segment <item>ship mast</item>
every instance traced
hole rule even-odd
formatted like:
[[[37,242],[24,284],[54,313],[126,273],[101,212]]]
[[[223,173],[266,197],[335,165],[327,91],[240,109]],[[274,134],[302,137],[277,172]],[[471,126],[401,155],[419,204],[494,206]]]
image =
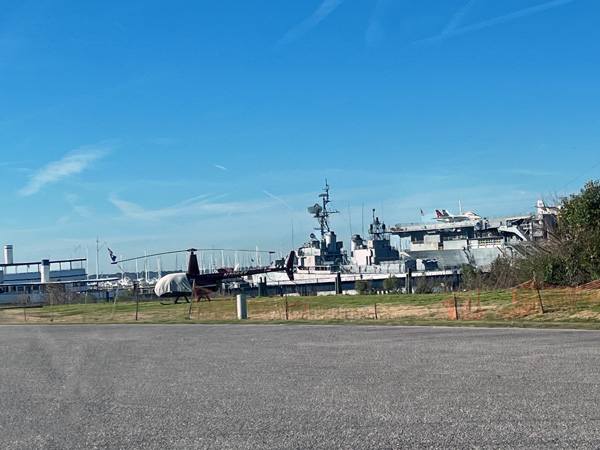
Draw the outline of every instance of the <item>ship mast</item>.
[[[386,239],[386,238],[389,233],[386,229],[386,225],[375,216],[375,209],[372,209],[373,217],[372,223],[370,224],[369,233],[371,236],[372,240],[382,240]]]
[[[325,184],[324,193],[318,195],[322,200],[322,206],[317,203],[316,202],[314,206],[308,207],[308,212],[312,214],[317,220],[319,224],[319,228],[321,235],[321,240],[325,239],[325,233],[330,232],[329,219],[329,215],[340,212],[336,210],[331,210],[327,209],[327,205],[330,203],[329,192],[329,186],[326,179]]]

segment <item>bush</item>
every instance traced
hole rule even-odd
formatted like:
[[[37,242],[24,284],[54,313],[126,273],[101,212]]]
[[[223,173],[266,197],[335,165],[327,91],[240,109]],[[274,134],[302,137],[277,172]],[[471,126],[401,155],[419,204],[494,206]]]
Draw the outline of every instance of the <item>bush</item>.
[[[384,280],[383,283],[383,287],[385,291],[394,293],[398,291],[400,286],[400,283],[397,277],[393,275],[391,275],[391,276]]]
[[[356,281],[355,282],[355,289],[359,294],[363,295],[368,293],[369,289],[367,282],[363,280],[358,280]]]
[[[434,286],[423,278],[421,278],[417,283],[414,289],[414,293],[417,294],[430,294],[434,292]]]

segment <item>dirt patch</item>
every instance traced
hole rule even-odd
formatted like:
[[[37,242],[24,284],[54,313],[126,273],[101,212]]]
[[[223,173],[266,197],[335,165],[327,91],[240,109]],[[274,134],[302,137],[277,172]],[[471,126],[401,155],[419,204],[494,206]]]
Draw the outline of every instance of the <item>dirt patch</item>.
[[[377,304],[376,308],[372,305],[357,307],[346,307],[323,309],[312,309],[307,305],[303,304],[288,308],[288,320],[347,320],[374,319],[376,313],[378,319],[408,318],[440,318],[442,319],[447,317],[446,307],[442,305],[415,306],[411,305]],[[278,308],[270,311],[249,311],[249,317],[262,320],[286,320],[286,313],[284,308]]]
[[[600,318],[600,312],[590,311],[581,311],[579,312],[574,314],[570,316],[570,318],[583,319],[592,319],[599,320]]]

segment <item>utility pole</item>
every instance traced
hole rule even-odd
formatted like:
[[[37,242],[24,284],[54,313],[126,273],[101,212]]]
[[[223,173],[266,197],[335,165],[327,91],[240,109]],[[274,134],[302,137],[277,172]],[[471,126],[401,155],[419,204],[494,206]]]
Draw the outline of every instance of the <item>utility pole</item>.
[[[96,279],[99,279],[99,250],[105,246],[106,244],[106,242],[103,243],[102,246],[99,246],[99,240],[97,236],[96,243]]]

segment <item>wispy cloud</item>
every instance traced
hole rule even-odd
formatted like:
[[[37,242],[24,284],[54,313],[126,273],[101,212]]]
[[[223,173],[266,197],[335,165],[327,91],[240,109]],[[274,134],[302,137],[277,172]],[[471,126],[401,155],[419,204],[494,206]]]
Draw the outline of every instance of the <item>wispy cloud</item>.
[[[227,171],[227,168],[221,165],[215,164],[214,163],[214,167],[215,167],[224,171]]]
[[[366,32],[365,38],[367,45],[373,45],[377,44],[383,40],[383,29],[381,23],[389,6],[387,0],[378,0],[375,6],[374,11],[369,22]]]
[[[553,176],[557,175],[557,173],[552,171],[538,170],[528,169],[513,169],[515,170],[510,170],[506,172],[511,173],[519,175],[536,176]]]
[[[477,0],[469,0],[451,19],[446,25],[439,35],[429,38],[417,42],[422,43],[440,41],[450,37],[463,34],[496,25],[501,23],[520,18],[570,3],[575,0],[555,0],[538,5],[522,9],[511,13],[496,17],[467,26],[459,27],[460,22],[476,1]]]
[[[19,191],[22,196],[30,196],[40,191],[46,184],[58,182],[73,175],[80,173],[86,169],[90,164],[106,155],[107,151],[103,148],[92,148],[84,147],[71,152],[59,160],[50,163],[35,172],[31,175],[28,184]]]
[[[126,218],[139,220],[154,221],[184,216],[188,217],[201,216],[205,217],[206,214],[221,214],[242,213],[252,211],[258,208],[256,205],[251,206],[249,202],[240,203],[235,201],[230,203],[219,201],[222,199],[230,196],[230,193],[216,195],[208,194],[186,200],[179,203],[161,208],[153,209],[147,209],[137,204],[111,196],[108,200],[121,211]]]
[[[457,29],[460,22],[463,18],[476,2],[478,0],[470,0],[460,9],[458,10],[446,25],[438,37],[442,38],[446,37],[454,33]]]
[[[290,209],[290,210],[294,210],[294,208],[292,207],[286,202],[281,198],[276,196],[265,190],[263,190],[264,193],[270,197],[280,202]]]
[[[142,220],[159,220],[184,215],[188,215],[198,210],[203,205],[205,200],[201,200],[207,196],[202,196],[186,200],[180,203],[162,208],[151,210],[146,209],[139,205],[125,200],[120,199],[113,195],[109,200],[113,205],[123,213],[126,218]]]
[[[217,194],[219,195],[209,194],[186,200],[176,204],[154,209],[146,209],[138,204],[123,200],[114,195],[108,199],[123,215],[126,219],[133,219],[141,221],[157,221],[174,218],[174,217],[199,218],[206,220],[210,217],[216,217],[226,215],[234,215],[241,216],[249,214],[256,214],[257,211],[274,207],[272,202],[258,199],[247,201],[234,201],[228,202],[224,200],[232,195],[232,193]],[[294,209],[283,200],[265,191],[266,194],[282,203],[292,210]]]
[[[317,10],[308,18],[287,32],[280,40],[277,45],[277,47],[281,47],[299,39],[311,30],[338,7],[345,0],[324,0]]]

